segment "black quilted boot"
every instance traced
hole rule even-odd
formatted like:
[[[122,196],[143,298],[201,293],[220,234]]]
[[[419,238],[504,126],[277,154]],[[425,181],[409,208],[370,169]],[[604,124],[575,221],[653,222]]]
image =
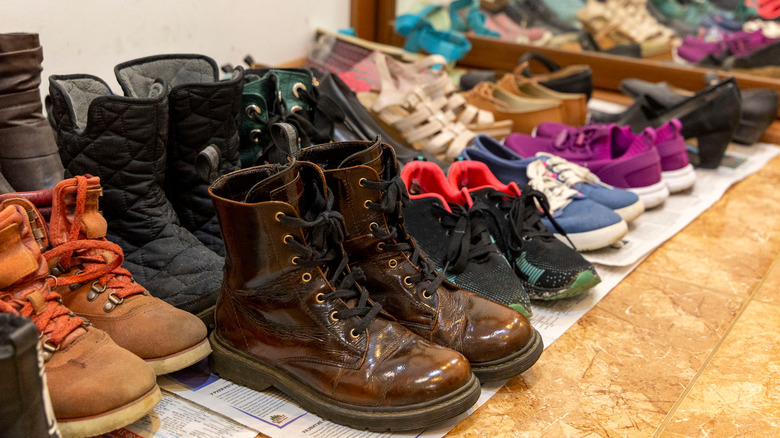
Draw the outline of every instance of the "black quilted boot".
[[[182,226],[193,233],[202,243],[215,252],[224,256],[224,246],[214,208],[207,192],[210,183],[218,177],[240,168],[238,127],[240,120],[241,99],[243,88],[243,69],[238,67],[229,80],[219,81],[219,68],[213,59],[200,55],[161,55],[136,59],[115,66],[116,77],[126,96],[137,98],[147,97],[156,83],[165,84],[169,105],[169,117],[167,155],[168,168],[166,174],[165,191],[178,216]]]
[[[38,331],[32,320],[9,312],[14,312],[7,306],[3,306],[4,302],[0,302],[0,376],[0,431],[4,438],[30,438],[34,437],[51,438],[60,437],[46,385],[43,363],[43,358],[38,351],[39,345]]]
[[[125,267],[154,295],[177,307],[198,315],[207,323],[213,322],[213,310],[222,276],[223,259],[207,248],[187,230],[179,225],[179,220],[163,189],[166,167],[166,146],[168,134],[168,104],[165,84],[158,82],[152,85],[145,97],[126,97],[113,95],[105,82],[91,75],[50,76],[50,92],[58,142],[67,177],[88,174],[100,177],[103,189],[102,210],[108,225],[107,238],[121,246],[125,254]]]

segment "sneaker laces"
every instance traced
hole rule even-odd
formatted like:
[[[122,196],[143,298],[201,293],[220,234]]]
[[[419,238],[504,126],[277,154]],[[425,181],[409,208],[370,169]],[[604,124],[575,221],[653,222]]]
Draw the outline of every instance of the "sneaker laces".
[[[447,235],[450,239],[444,259],[445,266],[450,268],[452,274],[459,274],[465,271],[467,264],[471,261],[479,263],[489,260],[485,256],[493,252],[498,252],[494,248],[485,222],[477,220],[483,213],[477,210],[469,210],[459,204],[450,204],[451,212],[437,203],[433,205],[434,214],[439,217],[440,224],[447,229]]]
[[[367,329],[371,323],[381,311],[381,305],[370,301],[368,291],[355,282],[365,278],[360,268],[348,269],[348,257],[341,246],[346,236],[343,216],[332,209],[335,201],[335,196],[329,196],[326,201],[322,193],[317,190],[312,211],[319,211],[315,219],[310,221],[306,219],[283,214],[279,216],[279,220],[283,225],[308,231],[306,243],[299,242],[295,237],[285,239],[285,243],[300,255],[295,265],[314,268],[338,261],[338,265],[328,280],[334,291],[323,295],[322,300],[358,300],[354,307],[335,312],[333,316],[339,319],[346,319],[360,316],[360,321],[354,329],[355,333],[361,333]],[[328,275],[328,269],[322,269],[323,274]]]
[[[486,194],[487,202],[493,204],[497,210],[504,213],[503,218],[497,216],[496,212],[487,205],[479,198],[473,208],[479,209],[485,212],[485,217],[493,221],[496,229],[500,231],[505,247],[518,252],[522,250],[524,241],[528,241],[534,238],[540,238],[546,240],[557,238],[551,233],[541,220],[543,216],[549,220],[557,232],[565,237],[570,244],[572,248],[576,248],[560,225],[553,218],[546,196],[540,192],[525,184],[521,189],[521,196],[510,196],[501,191],[493,189]],[[509,224],[509,232],[505,232],[506,227],[501,226],[501,222]]]
[[[529,164],[527,170],[527,175],[529,179],[528,185],[533,189],[541,193],[546,197],[547,205],[550,211],[554,212],[562,209],[569,205],[575,197],[579,195],[578,191],[570,187],[557,179],[557,175],[553,172],[549,170],[545,160],[536,160]]]
[[[82,267],[74,276],[67,277],[72,290],[77,289],[84,282],[93,281],[93,288],[98,293],[103,293],[108,287],[112,290],[108,297],[115,296],[115,305],[119,304],[127,297],[137,294],[146,294],[145,288],[134,281],[131,272],[121,266],[124,258],[123,251],[119,246],[106,240],[81,239],[82,225],[82,218],[86,207],[87,189],[87,178],[83,176],[76,176],[77,185],[76,206],[67,243],[54,248],[44,254],[47,260],[59,256],[58,265],[62,268],[62,272],[69,270],[73,265]]]
[[[410,277],[410,281],[417,285],[417,291],[427,298],[433,295],[443,283],[446,278],[446,270],[450,267],[448,262],[439,273],[422,254],[420,248],[402,226],[394,226],[403,223],[402,210],[409,204],[410,200],[406,186],[400,176],[378,181],[364,180],[363,186],[370,189],[377,190],[382,194],[382,203],[372,202],[367,203],[368,208],[383,213],[386,219],[388,232],[374,223],[370,226],[375,237],[383,241],[383,247],[387,249],[404,252],[412,264],[418,268],[418,273]]]
[[[540,152],[535,155],[541,158],[546,164],[548,171],[556,174],[558,180],[570,187],[574,187],[578,184],[582,183],[589,184],[597,184],[609,188],[613,187],[604,183],[594,174],[588,168],[581,166],[549,153]]]
[[[590,146],[593,141],[605,135],[605,127],[597,125],[592,125],[577,129],[576,132],[570,132],[567,130],[562,130],[553,140],[553,146],[556,150],[563,151],[569,150],[570,151],[579,152],[584,149],[590,152]]]

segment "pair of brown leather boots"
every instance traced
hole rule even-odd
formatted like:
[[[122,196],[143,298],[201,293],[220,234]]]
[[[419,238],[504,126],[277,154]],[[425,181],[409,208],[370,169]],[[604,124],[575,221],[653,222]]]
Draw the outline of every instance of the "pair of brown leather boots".
[[[317,145],[293,153],[290,164],[248,168],[222,176],[210,187],[226,246],[225,274],[216,309],[216,328],[210,336],[213,351],[210,360],[212,370],[223,377],[260,391],[273,385],[290,396],[305,409],[329,420],[356,428],[380,431],[420,429],[455,416],[473,406],[480,394],[479,381],[505,380],[528,369],[541,356],[542,340],[523,315],[510,308],[456,287],[433,269],[405,229],[401,208],[410,199],[399,174],[393,148],[380,142],[355,141]]]
[[[67,437],[89,436],[105,433],[133,422],[151,410],[162,397],[154,376],[176,371],[203,359],[211,352],[205,325],[197,317],[153,297],[122,267],[123,253],[120,247],[106,240],[107,223],[98,209],[98,200],[102,192],[98,177],[78,177],[62,181],[53,189],[33,192],[11,193],[0,197],[0,312],[20,314],[35,321],[42,342],[49,392],[60,431]]]

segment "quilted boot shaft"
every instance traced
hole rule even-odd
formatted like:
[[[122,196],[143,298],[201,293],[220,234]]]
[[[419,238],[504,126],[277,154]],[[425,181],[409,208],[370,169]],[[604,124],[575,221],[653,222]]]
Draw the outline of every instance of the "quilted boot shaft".
[[[219,69],[214,59],[199,55],[158,55],[129,61],[115,66],[116,77],[127,97],[146,97],[157,82],[165,84],[168,93],[169,113],[167,156],[168,167],[166,177],[165,191],[175,210],[182,226],[191,232],[210,249],[220,255],[224,255],[224,246],[214,208],[208,194],[209,184],[219,176],[240,169],[238,127],[240,120],[241,97],[243,89],[243,69],[238,67],[229,80],[219,81]],[[199,165],[196,169],[196,159]]]
[[[343,238],[343,217],[332,210],[333,200],[327,193],[322,172],[310,163],[298,162],[280,169],[274,166],[259,166],[225,175],[213,184],[211,191],[219,216],[227,251],[224,282],[217,308],[217,326],[211,337],[214,352],[210,358],[211,369],[223,377],[258,390],[274,385],[310,411],[324,418],[359,429],[415,429],[456,415],[470,404],[478,386],[463,355],[425,341],[383,315],[380,307],[368,299],[368,292],[355,282],[360,273],[350,271],[340,242]]]
[[[37,34],[10,33],[0,35],[0,140],[0,167],[2,171],[0,178],[0,192],[10,192],[4,185],[4,178],[16,191],[37,190],[52,187],[63,178],[63,167],[57,152],[57,147],[52,130],[42,113],[42,106],[39,89],[41,77],[43,54]]]
[[[36,437],[55,438],[61,436],[57,427],[48,392],[41,353],[39,351],[38,332],[34,323],[28,319],[17,315],[0,313],[0,373],[3,377],[0,381],[0,429],[6,438],[25,438]]]
[[[48,264],[39,247],[39,242],[46,242],[46,234],[37,234],[41,225],[33,205],[25,199],[4,200],[0,209],[0,313],[15,314],[31,319],[37,328],[37,334],[42,347],[47,383],[53,411],[63,436],[90,436],[102,434],[136,421],[152,409],[161,398],[154,373],[144,361],[116,345],[106,333],[89,325],[63,305],[59,295],[50,289],[55,283],[48,275]],[[57,283],[63,285],[71,284],[67,279]],[[33,236],[41,236],[40,241]]]
[[[60,151],[68,177],[89,174],[99,177],[103,188],[102,210],[108,225],[107,238],[121,247],[125,256],[125,264],[136,280],[156,296],[174,306],[198,315],[206,322],[212,314],[221,278],[222,258],[208,249],[187,230],[180,226],[176,213],[164,193],[168,115],[168,104],[162,83],[152,88],[148,98],[132,98],[113,95],[105,82],[90,75],[50,76],[50,92]]]
[[[541,353],[541,339],[525,317],[515,310],[456,286],[447,280],[444,273],[437,273],[405,228],[402,210],[409,200],[406,188],[398,173],[398,167],[392,147],[381,142],[353,141],[318,145],[298,151],[296,159],[315,163],[323,169],[330,189],[336,197],[336,210],[345,217],[346,236],[344,245],[353,266],[366,273],[365,283],[375,300],[404,326],[426,339],[461,352],[471,363],[473,372],[483,381],[507,378],[520,373],[532,365]]]

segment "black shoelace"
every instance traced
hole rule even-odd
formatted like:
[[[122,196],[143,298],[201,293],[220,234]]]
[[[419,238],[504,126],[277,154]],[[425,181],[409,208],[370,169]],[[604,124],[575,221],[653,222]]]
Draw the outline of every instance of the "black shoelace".
[[[492,204],[505,214],[503,218],[497,216],[489,206],[478,200],[473,208],[485,211],[486,217],[493,221],[499,231],[506,247],[513,251],[522,251],[523,241],[530,240],[534,238],[555,239],[553,233],[549,231],[542,221],[542,216],[547,217],[557,232],[566,237],[572,248],[576,249],[564,230],[555,220],[550,212],[548,201],[544,194],[526,185],[521,188],[521,195],[516,197],[508,195],[498,190],[493,190],[487,194],[487,202]],[[501,222],[509,222],[508,233],[504,231],[507,227],[501,226]]]
[[[410,281],[416,284],[418,288],[418,293],[422,293],[426,298],[434,294],[446,278],[445,269],[438,273],[422,255],[418,245],[413,244],[413,238],[401,227],[393,225],[403,223],[402,209],[409,203],[410,199],[405,184],[399,175],[390,179],[379,181],[373,181],[367,180],[363,182],[364,187],[380,191],[382,198],[382,203],[368,202],[368,207],[385,215],[387,222],[388,232],[377,226],[372,226],[372,231],[376,237],[384,241],[384,249],[389,250],[395,250],[404,252],[412,263],[419,269],[419,273],[410,277]]]
[[[444,259],[445,266],[443,270],[456,274],[464,272],[470,260],[479,263],[489,260],[487,255],[498,250],[492,244],[485,220],[479,220],[483,213],[479,210],[469,210],[462,206],[450,203],[451,212],[437,203],[434,206],[434,214],[440,218],[440,222],[446,228],[450,241]]]
[[[364,273],[359,269],[348,269],[348,258],[341,245],[345,237],[344,219],[340,213],[332,210],[335,198],[330,195],[326,201],[321,193],[317,192],[313,210],[319,212],[314,220],[309,221],[303,218],[282,215],[278,218],[283,225],[308,230],[306,244],[299,242],[295,238],[287,239],[286,244],[300,255],[297,265],[307,267],[321,267],[338,261],[337,267],[332,272],[328,280],[335,290],[322,296],[323,300],[347,300],[358,299],[357,304],[352,308],[337,311],[333,316],[338,319],[346,319],[360,316],[360,321],[353,330],[358,334],[366,330],[381,311],[381,304],[369,302],[369,294],[366,289],[358,285],[356,281],[364,279]],[[328,275],[327,269],[322,270]]]

